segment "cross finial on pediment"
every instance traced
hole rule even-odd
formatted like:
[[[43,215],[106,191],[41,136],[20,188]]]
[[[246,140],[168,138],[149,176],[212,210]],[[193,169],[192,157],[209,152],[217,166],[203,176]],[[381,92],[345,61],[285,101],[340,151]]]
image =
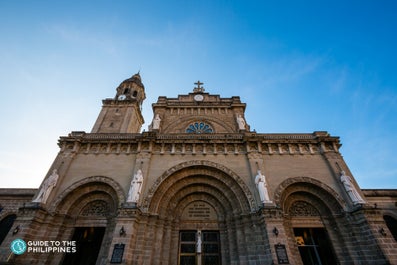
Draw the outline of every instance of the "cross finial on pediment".
[[[204,92],[205,91],[204,87],[200,86],[204,84],[205,83],[203,83],[198,80],[198,81],[193,84],[197,85],[197,87],[194,87],[194,88],[193,92],[196,93]]]

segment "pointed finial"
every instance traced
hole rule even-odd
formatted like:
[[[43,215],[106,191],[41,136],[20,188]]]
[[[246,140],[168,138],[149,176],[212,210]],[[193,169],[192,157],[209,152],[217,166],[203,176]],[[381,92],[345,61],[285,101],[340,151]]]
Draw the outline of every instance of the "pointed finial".
[[[141,80],[140,73],[140,69],[137,73],[132,76],[132,78],[139,78],[137,79]]]

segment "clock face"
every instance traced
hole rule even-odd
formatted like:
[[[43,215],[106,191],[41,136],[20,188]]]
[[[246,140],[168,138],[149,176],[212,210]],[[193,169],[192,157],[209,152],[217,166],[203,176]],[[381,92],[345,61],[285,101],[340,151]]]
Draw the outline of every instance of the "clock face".
[[[198,94],[194,96],[194,100],[197,101],[202,101],[203,99],[203,95],[199,94]]]
[[[119,100],[123,100],[127,97],[125,95],[121,95],[118,97]]]

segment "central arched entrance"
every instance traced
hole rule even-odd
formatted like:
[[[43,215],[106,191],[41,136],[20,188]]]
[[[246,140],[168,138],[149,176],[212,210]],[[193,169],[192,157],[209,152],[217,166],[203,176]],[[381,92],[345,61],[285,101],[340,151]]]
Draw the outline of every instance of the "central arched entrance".
[[[178,254],[178,264],[182,265],[211,264],[217,265],[221,263],[220,227],[218,214],[220,203],[212,197],[203,192],[196,193],[193,190],[187,191],[192,193],[184,198],[177,208],[178,209],[176,213],[179,217],[179,231]]]
[[[187,204],[182,211],[180,219],[178,253],[178,264],[183,265],[210,264],[217,265],[221,264],[221,250],[219,226],[217,211],[208,200],[207,201],[204,195],[200,200],[195,200]]]
[[[161,176],[156,184],[149,192],[151,199],[148,203],[148,212],[152,217],[156,216],[156,230],[155,234],[159,235],[161,253],[159,259],[169,264],[182,264],[186,265],[195,264],[239,264],[247,261],[249,257],[248,248],[258,243],[247,240],[256,234],[256,239],[261,242],[263,253],[267,253],[263,243],[265,234],[262,227],[253,224],[257,223],[256,215],[252,214],[251,201],[252,196],[245,184],[236,174],[218,165],[199,162],[195,164],[190,163],[176,170],[170,169],[168,176]],[[161,223],[161,231],[159,231],[159,223]]]

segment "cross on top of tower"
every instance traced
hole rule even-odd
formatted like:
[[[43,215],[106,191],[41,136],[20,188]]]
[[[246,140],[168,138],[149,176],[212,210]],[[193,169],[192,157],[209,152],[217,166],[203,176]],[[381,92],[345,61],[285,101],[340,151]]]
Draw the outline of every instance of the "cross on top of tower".
[[[200,86],[204,84],[198,80],[198,81],[193,84],[197,85],[197,87],[194,87],[193,92],[196,93],[200,93],[205,91],[204,87]]]

